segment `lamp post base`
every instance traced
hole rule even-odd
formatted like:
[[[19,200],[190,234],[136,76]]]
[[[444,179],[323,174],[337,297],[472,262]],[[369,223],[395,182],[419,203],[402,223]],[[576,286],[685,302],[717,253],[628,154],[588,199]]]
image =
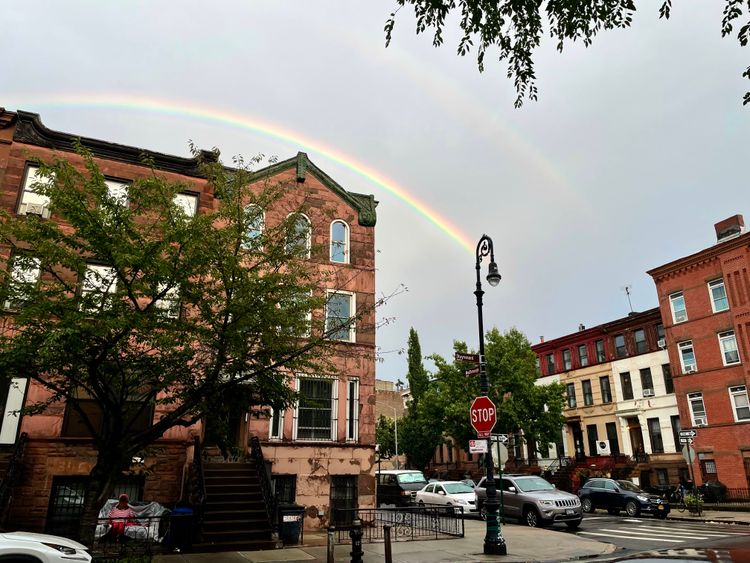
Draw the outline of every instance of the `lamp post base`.
[[[507,555],[507,547],[505,541],[503,537],[498,537],[493,539],[485,538],[484,544],[484,548],[483,552],[487,555]]]

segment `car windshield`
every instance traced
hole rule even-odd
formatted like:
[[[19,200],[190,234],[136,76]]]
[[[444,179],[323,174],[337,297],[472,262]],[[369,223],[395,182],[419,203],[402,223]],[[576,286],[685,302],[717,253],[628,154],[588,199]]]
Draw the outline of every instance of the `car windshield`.
[[[517,487],[523,492],[528,492],[549,490],[553,490],[555,487],[544,479],[539,477],[533,477],[531,478],[518,479],[516,482]]]
[[[425,478],[421,472],[417,471],[414,472],[404,473],[397,476],[399,483],[407,484],[414,483],[425,483],[427,482]]]
[[[643,491],[637,486],[631,482],[627,481],[617,481],[617,484],[623,489],[632,492],[639,493],[643,493]]]
[[[447,493],[452,494],[473,493],[473,489],[469,486],[463,483],[448,483],[443,485],[443,486]]]

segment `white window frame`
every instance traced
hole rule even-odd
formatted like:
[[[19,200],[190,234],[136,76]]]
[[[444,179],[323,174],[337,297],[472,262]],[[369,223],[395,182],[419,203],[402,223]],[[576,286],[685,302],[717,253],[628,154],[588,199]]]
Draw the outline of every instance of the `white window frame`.
[[[350,229],[348,223],[341,219],[337,219],[331,222],[329,232],[330,239],[329,258],[331,262],[342,264],[350,264]],[[344,228],[343,254],[344,256],[342,261],[338,260],[334,260],[334,242],[340,242],[338,241],[334,241],[333,234],[334,227],[337,223],[342,224]]]
[[[346,420],[346,439],[349,443],[358,441],[359,435],[359,391],[360,387],[358,378],[352,378],[345,382],[347,387]]]
[[[285,414],[285,410],[281,409],[271,409],[271,416],[269,419],[269,440],[283,440],[283,435]],[[274,424],[278,418],[278,431],[275,435],[273,431]]]
[[[173,199],[173,204],[183,212],[188,217],[193,217],[197,214],[198,202],[198,197],[196,194],[184,193],[176,193]]]
[[[732,407],[735,422],[739,422],[750,421],[750,401],[748,400],[747,389],[745,385],[739,386],[729,387],[728,390]],[[747,409],[748,413],[746,417],[740,418],[737,412],[739,408]],[[736,402],[738,397],[744,397],[745,401],[745,405],[739,407]]]
[[[331,420],[330,437],[326,439],[318,438],[299,438],[299,413],[300,401],[298,400],[295,406],[294,412],[293,429],[293,438],[295,441],[308,442],[335,442],[338,438],[338,386],[339,380],[335,378],[323,377],[308,375],[301,375],[296,377],[296,389],[299,394],[302,380],[307,379],[314,379],[327,381],[331,383]]]
[[[305,243],[305,248],[306,252],[303,257],[310,258],[312,237],[312,223],[310,219],[306,214],[299,212],[292,212],[286,217],[288,218],[292,216],[298,216],[303,217],[307,221],[308,229],[306,238]],[[285,250],[289,253],[293,252],[290,248],[290,242],[288,239],[285,243]],[[295,226],[296,228],[296,221]],[[296,229],[295,232],[296,235]]]
[[[741,364],[741,361],[737,344],[735,333],[734,331],[725,331],[716,335],[719,341],[719,347],[722,358],[723,366],[732,366]],[[737,356],[737,361],[727,361],[727,350],[724,345],[726,343],[731,343],[733,344],[735,352]],[[733,350],[729,350],[730,353]]]
[[[683,374],[687,373],[687,369],[688,365],[693,365],[693,371],[697,373],[697,360],[692,340],[687,340],[678,343],[678,350],[680,359],[681,369]],[[684,357],[684,349],[689,347],[692,351],[693,357],[693,364],[685,364]]]
[[[49,206],[50,200],[49,196],[38,194],[32,189],[32,185],[36,183],[50,183],[51,179],[39,176],[39,166],[32,165],[28,165],[26,169],[23,185],[23,191],[20,199],[18,212],[25,214],[25,206],[28,204],[38,204],[46,207]]]
[[[87,264],[83,277],[81,288],[81,298],[85,297],[87,294],[96,293],[101,294],[103,302],[98,306],[105,309],[108,308],[107,298],[116,293],[117,289],[117,281],[116,272],[113,267],[95,264]],[[111,280],[108,286],[104,289],[103,284]]]
[[[687,396],[688,406],[690,411],[692,424],[693,426],[704,425],[708,425],[707,414],[705,404],[703,398],[703,394],[700,392],[696,392],[692,393],[688,393]],[[696,415],[694,407],[694,402],[698,402],[699,400],[702,407],[703,413],[702,418],[704,419],[702,424],[696,420]]]
[[[687,312],[685,299],[684,295],[682,291],[678,292],[675,292],[669,295],[670,307],[672,315],[673,324],[677,324],[685,322],[688,320],[688,316]],[[684,313],[684,318],[678,320],[677,313],[675,306],[675,302],[679,299],[681,299],[683,307],[682,310]]]
[[[129,205],[128,190],[129,184],[125,182],[118,180],[105,179],[105,183],[107,187],[109,198],[113,200],[117,204],[123,207],[127,207]]]
[[[244,209],[246,221],[250,209],[253,208],[257,209],[260,213],[259,217],[260,221],[259,225],[254,223],[248,226],[248,227],[243,234],[244,243],[242,244],[243,248],[248,249],[252,247],[254,242],[264,234],[265,230],[266,220],[264,208],[256,204],[248,204]],[[253,235],[249,236],[252,230]]]
[[[41,275],[41,262],[39,258],[21,255],[17,255],[13,257],[9,279],[10,285],[17,290],[23,287],[33,286],[39,283]],[[22,304],[15,300],[7,299],[3,305],[5,310],[15,311],[19,310]]]
[[[725,279],[721,278],[707,283],[712,310],[713,313],[717,313],[727,311],[729,310],[729,300],[724,280]],[[720,287],[724,290],[724,297],[727,302],[726,308],[720,309],[716,309],[716,303],[713,291],[713,289]]]
[[[356,293],[352,292],[337,290],[327,290],[326,295],[325,322],[324,329],[327,339],[334,340],[329,333],[328,318],[328,313],[329,309],[328,304],[332,295],[345,295],[350,297],[350,314],[349,316],[351,320],[349,327],[349,339],[335,339],[336,341],[345,342],[356,342]],[[340,329],[343,330],[345,326]]]

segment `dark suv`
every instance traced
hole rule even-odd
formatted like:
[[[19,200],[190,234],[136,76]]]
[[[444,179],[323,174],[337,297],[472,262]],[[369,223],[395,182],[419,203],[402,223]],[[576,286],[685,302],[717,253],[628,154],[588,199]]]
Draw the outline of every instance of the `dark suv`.
[[[656,495],[645,492],[630,481],[608,479],[604,478],[595,478],[586,482],[578,491],[582,506],[584,512],[592,512],[598,508],[605,509],[611,514],[617,514],[623,509],[630,517],[638,516],[641,512],[648,513],[660,518],[666,518],[670,511],[670,507],[667,501]]]

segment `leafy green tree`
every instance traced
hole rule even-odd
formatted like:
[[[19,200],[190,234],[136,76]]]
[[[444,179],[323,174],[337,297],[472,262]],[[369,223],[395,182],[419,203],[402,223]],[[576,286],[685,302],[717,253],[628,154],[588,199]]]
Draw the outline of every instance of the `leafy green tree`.
[[[458,55],[465,56],[475,47],[479,71],[484,71],[486,54],[494,52],[500,62],[507,62],[507,76],[513,80],[517,94],[516,107],[522,105],[524,99],[537,100],[536,75],[533,58],[535,51],[540,45],[544,34],[548,34],[556,44],[558,51],[562,51],[565,43],[580,41],[588,48],[599,31],[630,28],[636,8],[634,0],[581,0],[569,1],[551,0],[531,3],[512,0],[396,0],[397,8],[385,22],[386,46],[391,42],[397,13],[403,6],[412,5],[417,21],[416,34],[433,31],[433,46],[442,46],[446,22],[458,22],[461,35],[457,49]],[[741,46],[746,46],[750,37],[750,23],[746,22],[736,30],[734,26],[750,7],[745,0],[724,0],[724,13],[721,24],[722,37],[735,34]],[[664,0],[659,10],[660,17],[668,19],[671,12],[671,0]],[[750,80],[750,66],[741,74]],[[744,104],[750,103],[750,93],[745,93]]]
[[[383,415],[380,415],[376,425],[376,443],[379,444],[380,454],[380,458],[390,458],[396,454],[395,439],[395,430],[394,419],[392,419]]]
[[[410,328],[407,353],[408,367],[407,379],[410,387],[411,400],[418,403],[427,390],[429,383],[429,376],[423,364],[421,348],[417,331],[413,328]]]
[[[85,501],[83,522],[91,522],[132,460],[173,427],[189,427],[210,412],[218,421],[234,409],[283,407],[295,399],[286,379],[291,372],[334,373],[322,320],[315,314],[312,328],[307,315],[325,306],[319,290],[327,281],[290,241],[295,239],[294,217],[257,233],[258,211],[276,203],[286,187],[259,179],[241,159],[232,171],[219,164],[205,164],[203,174],[217,195],[215,212],[188,217],[174,201],[175,195],[188,187],[165,180],[156,172],[129,185],[126,204],[109,193],[104,177],[90,153],[79,147],[85,172],[61,158],[40,166],[43,179],[33,189],[50,198],[54,221],[33,216],[19,217],[0,211],[0,241],[4,247],[0,265],[1,301],[15,304],[19,311],[5,320],[0,337],[0,378],[27,377],[45,389],[49,396],[27,410],[35,414],[62,400],[90,433],[97,455]],[[42,271],[36,284],[17,272]]]
[[[431,386],[426,391],[418,403],[411,401],[407,407],[406,415],[399,422],[399,447],[406,456],[409,466],[424,471],[434,455],[436,447],[443,442],[443,433],[444,429],[442,404],[439,398],[437,389]]]

